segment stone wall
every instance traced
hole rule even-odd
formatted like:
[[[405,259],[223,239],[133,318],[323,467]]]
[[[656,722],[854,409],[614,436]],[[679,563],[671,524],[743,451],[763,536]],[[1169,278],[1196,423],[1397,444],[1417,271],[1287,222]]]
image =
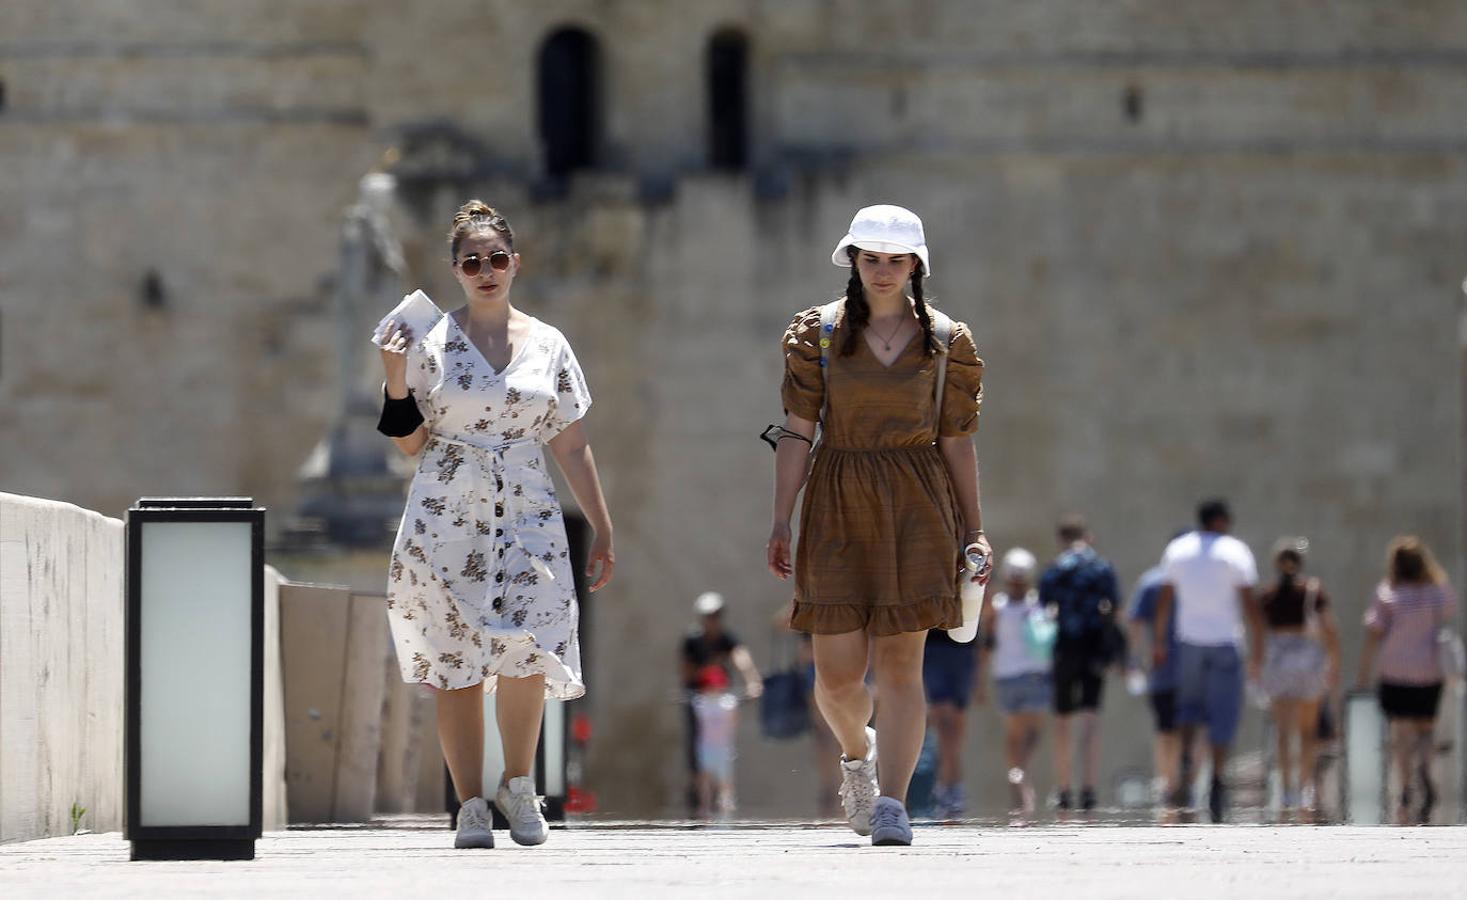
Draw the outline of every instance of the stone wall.
[[[0,842],[67,834],[76,826],[96,831],[120,830],[123,824],[124,664],[124,527],[121,521],[67,504],[0,492]],[[267,831],[286,825],[284,729],[279,645],[278,572],[266,569],[265,739],[262,818]],[[77,823],[72,820],[73,806],[85,811]]]
[[[1236,3],[1221,18],[1214,3],[781,2],[445,2],[412,12],[386,0],[335,0],[306,9],[271,1],[109,5],[29,1],[0,10],[2,195],[20,199],[0,209],[0,403],[26,426],[0,452],[0,482],[114,512],[144,492],[247,492],[284,511],[296,501],[294,472],[333,416],[337,394],[329,300],[338,219],[360,176],[391,145],[403,150],[401,227],[412,283],[453,306],[441,235],[460,200],[481,194],[510,214],[526,263],[515,301],[570,335],[598,397],[589,424],[617,522],[621,571],[596,605],[588,701],[597,727],[587,777],[609,812],[643,815],[676,809],[680,782],[674,652],[694,594],[711,587],[727,593],[734,623],[762,658],[768,618],[788,592],[762,572],[771,464],[755,433],[778,414],[778,336],[794,311],[835,296],[845,277],[824,260],[858,205],[894,200],[921,212],[932,240],[935,296],[974,328],[990,370],[979,444],[987,523],[1000,549],[1019,543],[1047,556],[1056,514],[1080,509],[1130,583],[1206,493],[1232,498],[1242,535],[1261,556],[1283,532],[1313,537],[1312,566],[1336,596],[1353,660],[1359,615],[1391,534],[1418,530],[1461,575],[1462,361],[1458,331],[1467,192],[1467,10],[1453,2]],[[602,46],[603,166],[547,193],[535,123],[535,56],[546,35],[565,24],[588,29]],[[705,171],[702,65],[708,36],[732,24],[751,38],[752,167],[730,176]],[[804,813],[809,759],[802,746],[763,746],[749,733],[743,770],[750,813]],[[1107,714],[1107,771],[1146,764],[1144,710],[1115,697]],[[979,713],[972,783],[998,784],[996,721]],[[158,271],[164,302],[150,307],[143,281]],[[370,586],[369,572],[332,578]]]

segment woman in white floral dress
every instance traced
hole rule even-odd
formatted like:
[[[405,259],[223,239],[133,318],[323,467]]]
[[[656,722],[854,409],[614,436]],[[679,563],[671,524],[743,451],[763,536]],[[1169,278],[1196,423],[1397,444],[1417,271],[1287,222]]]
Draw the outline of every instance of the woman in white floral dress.
[[[520,263],[505,219],[478,200],[460,208],[449,236],[455,274],[468,305],[438,319],[424,335],[412,335],[404,324],[387,322],[382,350],[386,379],[382,429],[405,453],[421,457],[392,554],[388,584],[389,617],[404,679],[436,688],[439,738],[461,803],[456,847],[493,846],[480,772],[483,751],[482,690],[497,691],[496,708],[506,772],[494,798],[519,844],[541,844],[547,833],[531,776],[545,698],[572,699],[584,694],[577,633],[578,612],[564,524],[541,448],[549,447],[595,533],[587,572],[595,592],[610,580],[614,563],[611,525],[591,452],[579,422],[592,401],[571,347],[557,329],[513,308],[508,295]]]

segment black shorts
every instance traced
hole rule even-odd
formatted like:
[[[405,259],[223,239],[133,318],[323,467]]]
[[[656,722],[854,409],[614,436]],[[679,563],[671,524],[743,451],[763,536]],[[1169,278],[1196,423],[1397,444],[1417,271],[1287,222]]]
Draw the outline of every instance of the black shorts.
[[[1059,643],[1055,646],[1053,660],[1054,710],[1057,715],[1068,715],[1078,710],[1093,711],[1100,709],[1105,665],[1103,652],[1098,640],[1093,642]]]
[[[1443,685],[1439,683],[1427,685],[1410,685],[1381,681],[1378,686],[1378,695],[1380,704],[1387,718],[1429,719],[1434,720],[1437,716]]]
[[[1156,691],[1150,694],[1149,699],[1153,714],[1156,732],[1164,734],[1173,732],[1177,729],[1176,716],[1176,694],[1174,690]]]

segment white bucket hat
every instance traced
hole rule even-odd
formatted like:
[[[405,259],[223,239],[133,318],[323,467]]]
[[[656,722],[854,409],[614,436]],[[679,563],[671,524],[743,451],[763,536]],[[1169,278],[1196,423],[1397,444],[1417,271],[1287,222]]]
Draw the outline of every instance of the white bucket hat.
[[[1020,578],[1026,580],[1031,580],[1037,566],[1037,560],[1034,554],[1023,548],[1017,547],[1008,551],[1004,556],[1002,564],[1002,572],[1005,579]]]
[[[725,606],[725,599],[720,593],[709,591],[698,596],[695,601],[694,608],[697,614],[702,616],[713,615],[722,611]]]
[[[912,253],[920,259],[924,275],[931,276],[931,269],[922,222],[916,214],[902,207],[891,205],[875,205],[860,209],[853,218],[848,232],[837,245],[832,255],[832,261],[836,266],[849,267],[851,263],[846,251],[851,245],[869,251],[892,254]]]

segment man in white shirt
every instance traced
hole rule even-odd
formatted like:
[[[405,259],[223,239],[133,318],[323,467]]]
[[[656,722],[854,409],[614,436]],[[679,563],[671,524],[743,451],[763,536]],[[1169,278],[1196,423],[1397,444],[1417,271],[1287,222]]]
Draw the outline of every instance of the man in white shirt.
[[[1244,692],[1243,668],[1239,646],[1246,628],[1259,628],[1253,594],[1258,575],[1253,555],[1246,545],[1228,534],[1233,522],[1225,501],[1209,499],[1198,507],[1199,530],[1176,538],[1166,549],[1162,562],[1166,583],[1158,598],[1153,647],[1158,663],[1165,660],[1167,623],[1175,612],[1178,649],[1176,713],[1184,747],[1190,747],[1198,728],[1205,725],[1212,751],[1213,772],[1209,802],[1212,821],[1221,823],[1226,808],[1222,775],[1240,719]],[[1256,679],[1258,660],[1248,661],[1249,677]]]

